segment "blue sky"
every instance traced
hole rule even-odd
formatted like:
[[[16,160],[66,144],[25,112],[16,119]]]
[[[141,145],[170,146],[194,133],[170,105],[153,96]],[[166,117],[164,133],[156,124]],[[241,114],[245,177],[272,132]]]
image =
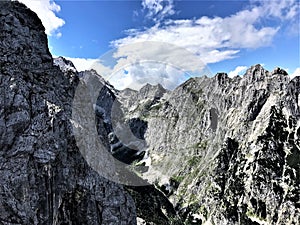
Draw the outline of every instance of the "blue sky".
[[[92,1],[46,0],[42,1],[20,0],[37,13],[45,26],[49,41],[50,49],[54,56],[64,56],[73,61],[78,70],[88,69],[95,66],[102,75],[119,88],[129,87],[131,83],[140,84],[132,88],[138,88],[145,82],[162,83],[169,88],[173,88],[189,76],[181,71],[187,71],[191,74],[200,76],[204,73],[201,69],[206,68],[212,75],[218,72],[229,72],[231,76],[244,73],[245,68],[258,63],[263,64],[266,69],[271,70],[278,66],[285,69],[294,76],[300,74],[299,23],[299,0],[231,1],[202,1],[144,0],[140,1],[134,0],[110,1],[96,0]],[[135,44],[146,41],[156,42],[160,44],[152,43],[138,46]],[[195,66],[190,66],[192,61]],[[113,77],[109,74],[114,73]],[[144,63],[140,62],[149,60]]]
[[[50,36],[49,41],[52,47],[54,47],[53,52],[57,55],[66,55],[72,57],[96,58],[110,50],[110,42],[114,40],[126,37],[126,30],[134,28],[141,29],[155,25],[151,18],[147,18],[147,12],[143,12],[141,1],[101,1],[56,1],[61,7],[61,11],[57,14],[67,22],[61,29],[63,35],[60,39],[55,36]],[[226,2],[227,7],[224,7],[225,2],[219,1],[212,3],[208,1],[189,1],[179,2],[174,1],[174,7],[178,8],[178,13],[168,17],[168,19],[190,19],[205,16],[211,16],[220,15],[225,16],[235,12],[246,4],[242,1],[230,1]]]

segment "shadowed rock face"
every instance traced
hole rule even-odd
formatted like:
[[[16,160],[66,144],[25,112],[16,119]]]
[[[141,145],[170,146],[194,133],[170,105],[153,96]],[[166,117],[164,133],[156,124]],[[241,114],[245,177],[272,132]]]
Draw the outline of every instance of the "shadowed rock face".
[[[135,208],[132,198],[124,191],[123,187],[101,177],[89,167],[77,148],[73,134],[70,120],[71,116],[71,106],[74,93],[78,81],[77,72],[73,70],[65,70],[63,74],[58,67],[53,65],[53,61],[47,46],[47,38],[40,20],[37,15],[18,2],[6,2],[0,1],[0,100],[1,104],[0,117],[0,224],[136,224]]]

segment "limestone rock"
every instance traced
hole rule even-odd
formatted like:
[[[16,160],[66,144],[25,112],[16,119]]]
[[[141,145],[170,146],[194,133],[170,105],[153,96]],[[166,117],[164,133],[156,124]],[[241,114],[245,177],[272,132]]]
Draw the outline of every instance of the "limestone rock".
[[[53,64],[60,64],[68,62],[61,58],[53,62],[47,46],[47,39],[42,24],[37,15],[18,2],[12,2],[0,1],[0,100],[1,104],[0,117],[0,214],[0,224],[97,224],[136,224],[135,207],[133,200],[122,186],[101,177],[91,169],[79,151],[75,141],[70,120],[72,111],[71,107],[75,89],[79,81],[77,73],[71,63],[64,64],[70,67],[61,70]]]
[[[153,94],[144,94],[151,86],[147,85],[138,92],[129,90],[122,91],[117,97],[123,109],[125,121],[136,120],[143,121],[147,126],[140,137],[146,144],[144,158],[139,162],[148,169],[141,172],[141,177],[150,181],[164,194],[173,205],[180,219],[169,218],[168,224],[288,224],[297,225],[300,218],[299,200],[300,186],[299,179],[300,157],[299,142],[300,138],[299,85],[300,78],[290,79],[283,70],[277,68],[271,73],[258,64],[249,68],[243,77],[229,78],[226,73],[219,73],[212,78],[204,77],[190,79],[172,91],[165,91],[155,99]],[[151,223],[160,224],[141,212],[138,217],[141,224],[145,221]],[[145,207],[139,203],[137,211],[143,211]]]

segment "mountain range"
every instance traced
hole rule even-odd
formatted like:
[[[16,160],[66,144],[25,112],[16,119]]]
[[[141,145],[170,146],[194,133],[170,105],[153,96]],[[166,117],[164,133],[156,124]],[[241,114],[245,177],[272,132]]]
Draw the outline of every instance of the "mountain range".
[[[1,101],[0,120],[0,174],[0,224],[10,225],[15,224],[145,224],[150,225],[179,224],[218,225],[257,224],[298,225],[300,218],[300,138],[300,77],[290,78],[285,70],[278,68],[268,72],[259,64],[250,67],[243,76],[231,78],[225,73],[219,73],[212,77],[197,77],[191,78],[170,92],[160,85],[147,84],[138,91],[129,89],[117,90],[94,70],[78,72],[72,63],[62,57],[53,59],[49,51],[44,27],[37,15],[20,3],[0,1],[0,97]]]

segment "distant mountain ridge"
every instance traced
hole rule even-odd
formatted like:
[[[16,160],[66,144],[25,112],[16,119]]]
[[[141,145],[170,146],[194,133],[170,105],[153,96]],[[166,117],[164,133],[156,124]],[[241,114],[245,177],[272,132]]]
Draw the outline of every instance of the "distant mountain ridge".
[[[136,198],[139,225],[147,222],[151,224],[291,224],[297,224],[299,219],[299,172],[300,161],[299,142],[300,128],[299,93],[300,77],[290,78],[285,70],[276,67],[271,73],[258,64],[248,68],[244,75],[231,78],[225,73],[219,73],[210,79],[206,76],[191,78],[171,91],[167,91],[160,85],[147,84],[138,91],[127,89],[120,91],[114,89],[111,96],[101,97],[106,91],[101,90],[97,104],[102,107],[106,101],[117,101],[122,112],[124,123],[127,121],[133,134],[145,141],[146,146],[139,150],[143,152],[138,158],[132,158],[136,152],[131,150],[123,143],[114,150],[118,159],[130,164],[130,158],[140,161],[134,164],[145,166],[140,176],[152,182],[158,190],[162,191],[172,204],[180,218],[166,214],[169,223],[157,214],[151,216],[143,214],[145,208],[138,203],[142,199]],[[106,121],[108,130],[102,130],[101,136],[114,134],[114,128],[110,120]],[[106,86],[110,91],[112,86]],[[112,112],[104,107],[105,111]]]
[[[130,121],[134,123],[131,127],[133,134],[143,138],[146,144],[143,157],[137,165],[145,166],[140,176],[155,184],[156,188],[162,191],[173,205],[181,219],[180,224],[297,224],[299,219],[299,167],[300,163],[299,140],[300,128],[299,93],[300,77],[290,79],[286,71],[277,67],[271,72],[264,69],[261,65],[257,64],[249,68],[244,75],[231,78],[225,73],[219,73],[210,78],[204,76],[191,78],[172,91],[166,91],[160,85],[154,86],[148,84],[139,91],[126,90],[117,92],[114,98],[119,102],[124,114],[124,121]],[[139,211],[144,211],[138,207],[138,214],[143,220],[156,224],[154,217],[140,215]],[[141,134],[135,123],[147,125]],[[176,224],[171,217],[169,222],[164,224]],[[113,132],[113,126],[109,133]]]

